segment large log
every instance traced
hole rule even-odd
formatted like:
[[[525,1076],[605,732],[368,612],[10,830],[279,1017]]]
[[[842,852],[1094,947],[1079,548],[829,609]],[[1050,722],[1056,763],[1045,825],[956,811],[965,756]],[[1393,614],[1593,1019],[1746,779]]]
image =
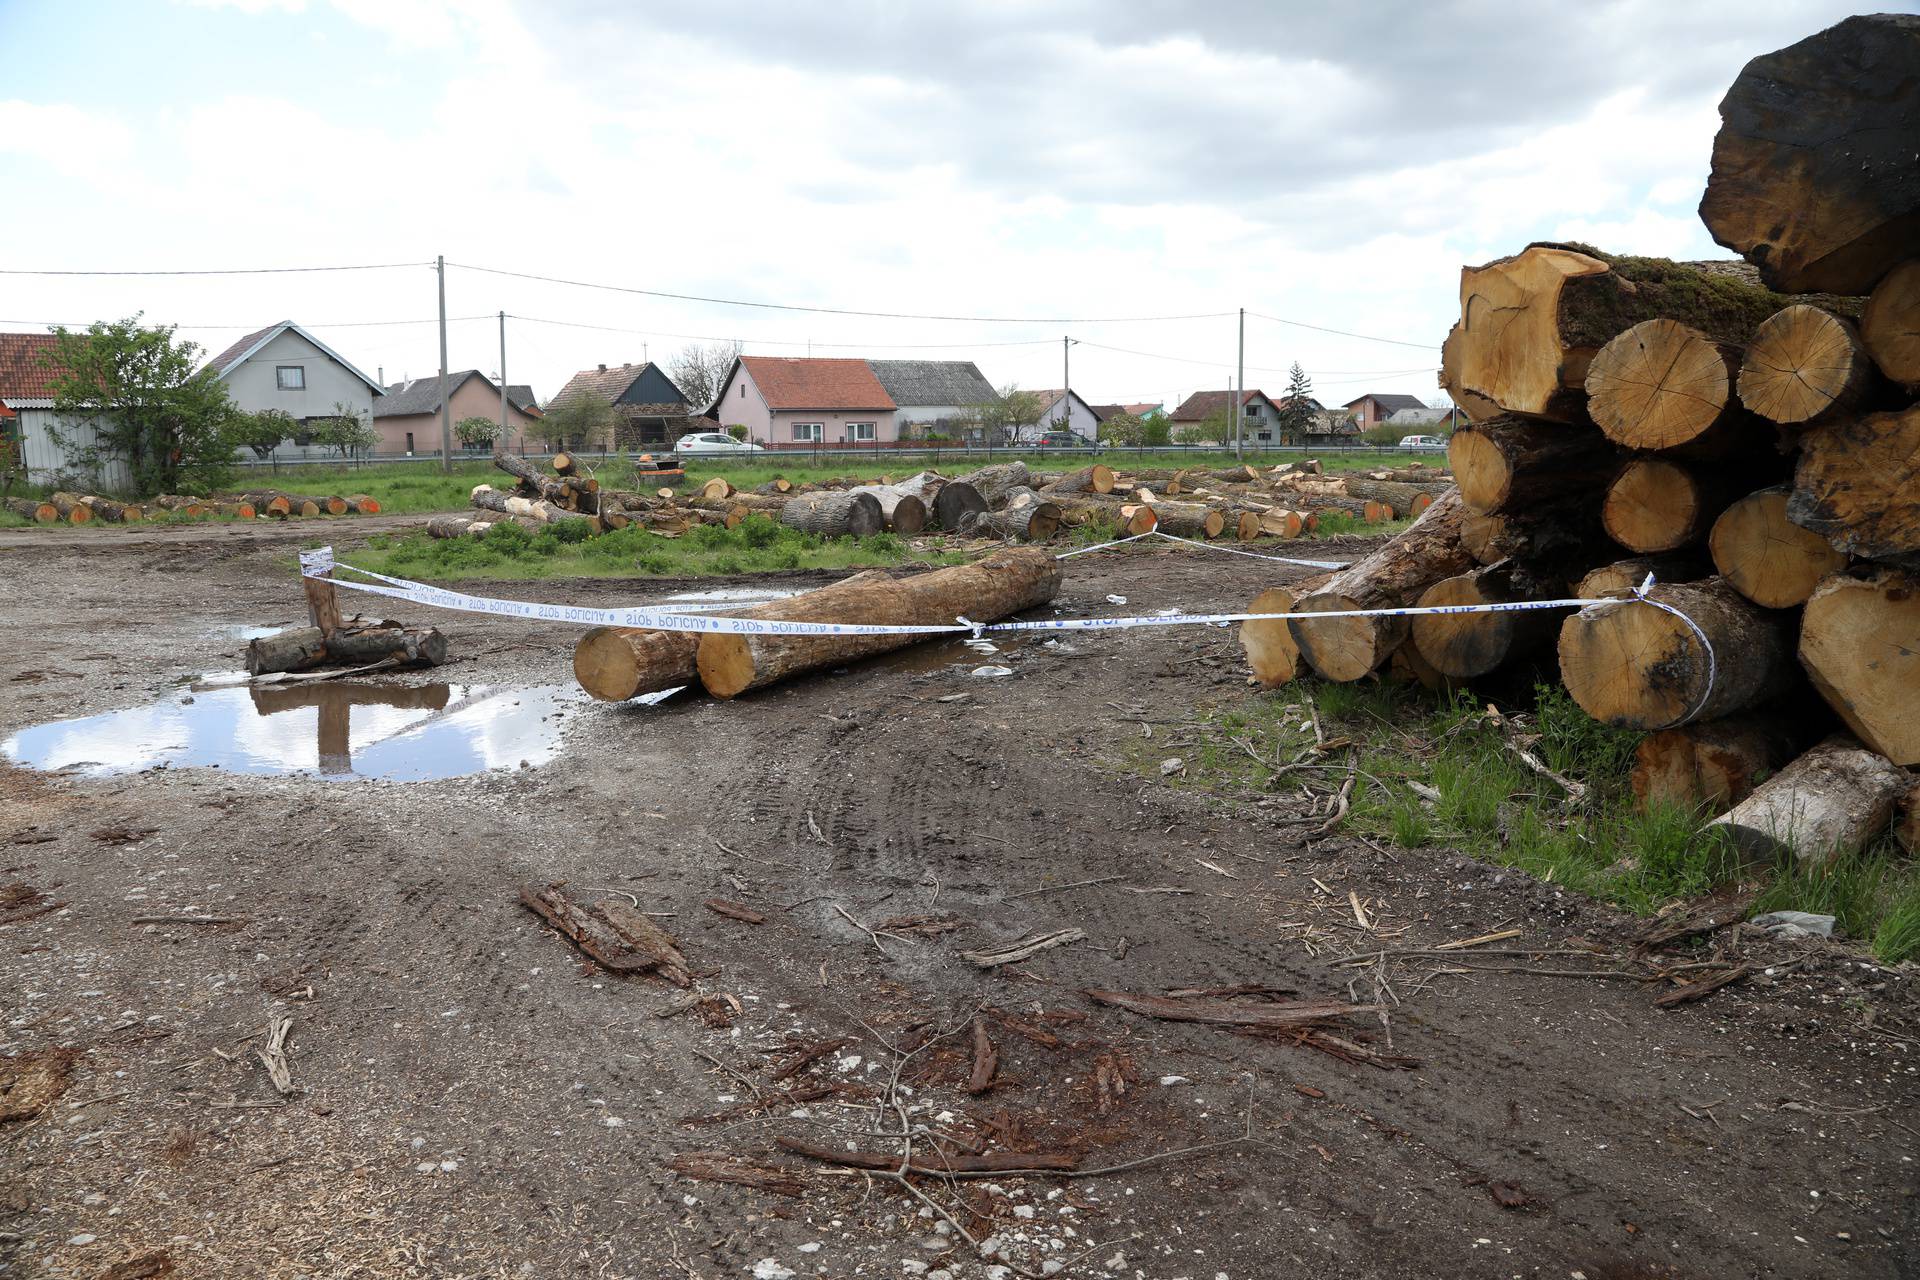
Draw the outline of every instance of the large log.
[[[1663,730],[1644,737],[1638,745],[1629,781],[1639,807],[1644,810],[1664,806],[1717,815],[1744,800],[1758,782],[1790,761],[1796,752],[1796,736],[1786,719],[1762,713],[1737,715]]]
[[[1462,517],[1460,535],[1462,545],[1473,559],[1482,564],[1494,564],[1511,554],[1506,544],[1506,522],[1503,516],[1484,514],[1476,510],[1469,510]]]
[[[903,486],[877,485],[861,485],[850,492],[870,494],[879,502],[886,528],[895,533],[909,535],[920,533],[926,526],[929,513],[923,500],[914,492]]]
[[[992,464],[957,478],[953,483],[970,485],[990,509],[1003,505],[1010,490],[1021,487],[1030,487],[1030,477],[1024,461],[1016,460],[1008,463]]]
[[[1450,678],[1467,679],[1485,675],[1551,641],[1563,611],[1535,609],[1418,616],[1411,620],[1411,642],[1434,670]],[[1415,603],[1423,607],[1502,605],[1564,595],[1563,584],[1533,582],[1514,562],[1507,561],[1444,579],[1424,591]]]
[[[1043,549],[1023,548],[998,551],[980,561],[859,587],[824,602],[792,601],[794,620],[885,625],[946,625],[963,616],[975,622],[990,622],[1050,601],[1058,591],[1062,571],[1053,554]],[[924,637],[905,635],[795,637],[709,634],[701,636],[696,662],[702,683],[713,695],[728,699],[796,673],[902,647]]]
[[[40,524],[58,523],[61,518],[58,508],[49,501],[18,498],[7,498],[4,503],[6,509],[21,517]]]
[[[1715,341],[1682,322],[1663,317],[1636,323],[1607,342],[1592,358],[1585,380],[1589,414],[1610,441],[1641,450],[1667,450],[1697,443],[1728,418],[1740,367],[1740,347]]]
[[[292,498],[275,490],[254,490],[241,494],[242,499],[253,504],[260,515],[284,517],[293,514]],[[186,504],[183,508],[176,508],[168,501],[169,495],[163,495],[159,502],[170,509],[184,509],[189,514],[199,514],[191,508],[200,504],[200,500],[191,498],[178,499]]]
[[[1596,494],[1614,465],[1615,452],[1603,436],[1590,430],[1544,425],[1510,415],[1457,429],[1449,441],[1448,457],[1463,500],[1473,511],[1487,515],[1524,512],[1580,493]]]
[[[1883,376],[1911,392],[1920,393],[1920,256],[1894,269],[1875,287],[1863,311],[1858,334]]]
[[[434,666],[446,662],[447,640],[437,629],[421,629],[382,624],[350,627],[326,633],[317,627],[295,628],[249,641],[245,666],[250,675],[303,669],[324,664],[357,665],[393,658],[406,662]]]
[[[1754,603],[1770,608],[1786,608],[1804,603],[1821,579],[1845,566],[1848,558],[1819,535],[1792,523],[1787,515],[1789,492],[1785,486],[1776,486],[1743,497],[1726,508],[1713,525],[1707,542],[1716,568],[1722,577]]]
[[[429,537],[437,539],[448,539],[483,536],[492,526],[492,521],[461,516],[445,515],[431,517],[425,529]]]
[[[1285,618],[1298,600],[1312,594],[1324,585],[1331,575],[1321,574],[1296,583],[1267,589],[1255,597],[1245,612],[1274,615],[1272,620],[1260,619],[1241,622],[1239,638],[1248,660],[1252,680],[1267,689],[1278,688],[1303,675],[1307,669]]]
[[[95,519],[95,513],[82,495],[65,492],[56,492],[50,495],[48,501],[55,509],[59,518],[66,522],[76,524],[87,523]]]
[[[1063,524],[1063,509],[1053,502],[1043,501],[970,514],[964,518],[958,534],[974,537],[994,537],[1015,541],[1043,541],[1053,536]]]
[[[565,510],[543,499],[532,499],[498,490],[489,485],[480,484],[470,492],[470,505],[478,509],[492,511],[541,524],[555,524],[570,520],[587,520],[591,518],[582,514]]]
[[[1888,828],[1896,805],[1911,784],[1910,775],[1844,735],[1835,735],[1815,746],[1751,792],[1743,801],[1706,826],[1708,831],[1729,837],[1738,849],[1755,858],[1773,859],[1789,853],[1806,862],[1823,863],[1863,847]]]
[[[1558,647],[1562,680],[1570,695],[1592,718],[1615,727],[1654,731],[1701,719],[1714,719],[1751,708],[1787,691],[1795,680],[1789,638],[1782,620],[1759,609],[1720,579],[1695,583],[1655,585],[1645,600],[1610,601],[1585,607],[1562,623]],[[1705,638],[1705,646],[1686,621],[1658,605],[1666,605],[1689,618]]]
[[[782,524],[800,531],[826,537],[871,535],[882,531],[886,525],[880,502],[869,493],[824,490],[791,498],[778,515]]]
[[[1852,323],[1816,306],[1797,304],[1783,309],[1761,325],[1748,344],[1738,377],[1738,394],[1743,404],[1754,413],[1782,425],[1803,425],[1831,418],[1860,404],[1873,382],[1873,365]]]
[[[1151,504],[1156,518],[1156,529],[1176,536],[1197,540],[1211,540],[1220,536],[1225,527],[1225,519],[1220,511],[1203,503],[1158,502]]]
[[[1609,537],[1632,552],[1651,553],[1671,551],[1700,540],[1729,499],[1728,486],[1700,471],[1662,457],[1639,456],[1624,464],[1608,484],[1601,506],[1601,520]]]
[[[1633,557],[1603,565],[1590,570],[1575,584],[1573,594],[1584,599],[1631,595],[1651,574],[1657,583],[1693,582],[1709,574],[1709,567],[1695,555],[1682,553],[1661,556]]]
[[[1750,270],[1736,264],[1686,263],[1650,258],[1610,257],[1588,247],[1543,243],[1477,268],[1462,268],[1460,292],[1462,318],[1456,348],[1459,384],[1513,414],[1574,424],[1587,420],[1585,381],[1593,355],[1619,332],[1641,321],[1662,317],[1683,321],[1714,342],[1743,344],[1759,324],[1791,300],[1749,282]]]
[[[1920,576],[1882,567],[1855,574],[1837,574],[1822,581],[1809,596],[1800,624],[1799,657],[1817,690],[1864,744],[1899,765],[1920,765]]]
[[[1432,504],[1412,525],[1360,561],[1333,575],[1319,592],[1296,603],[1295,613],[1407,607],[1435,582],[1468,571],[1476,563],[1460,543],[1459,530],[1464,507],[1456,490]],[[1287,623],[1306,661],[1322,677],[1339,682],[1357,681],[1376,669],[1410,632],[1405,617],[1293,618]]]
[[[563,510],[576,510],[586,514],[597,514],[597,504],[593,500],[593,492],[587,488],[588,482],[579,477],[547,474],[527,460],[501,451],[493,455],[493,463],[499,469],[515,477],[528,495],[542,499]]]
[[[1489,421],[1503,413],[1500,406],[1486,397],[1465,389],[1460,380],[1459,363],[1462,344],[1460,322],[1455,322],[1443,343],[1438,382],[1469,422],[1478,423]]]
[[[698,678],[695,662],[699,636],[694,633],[623,627],[595,627],[578,641],[573,656],[573,671],[579,685],[595,699],[615,702],[695,684]],[[890,581],[884,570],[867,570],[816,590],[731,612],[728,616],[750,619],[790,618],[796,608],[813,608],[839,594]]]
[[[1050,496],[1054,496],[1092,492],[1104,495],[1113,491],[1115,475],[1111,468],[1103,464],[1095,463],[1064,475],[1045,486],[1044,491]]]
[[[1920,16],[1907,13],[1851,17],[1798,43],[1749,61],[1725,96],[1700,215],[1715,240],[1755,263],[1772,288],[1863,295],[1920,242],[1920,164],[1915,161],[1920,131]]]
[[[1792,522],[1826,537],[1836,548],[1857,556],[1920,568],[1920,404],[1907,409],[1848,418],[1806,432],[1787,509]]]
[[[1348,475],[1341,479],[1348,495],[1357,499],[1379,501],[1390,506],[1400,515],[1417,514],[1416,505],[1423,498],[1435,498],[1445,493],[1451,487],[1451,482],[1413,484],[1395,481],[1374,479],[1363,475]]]

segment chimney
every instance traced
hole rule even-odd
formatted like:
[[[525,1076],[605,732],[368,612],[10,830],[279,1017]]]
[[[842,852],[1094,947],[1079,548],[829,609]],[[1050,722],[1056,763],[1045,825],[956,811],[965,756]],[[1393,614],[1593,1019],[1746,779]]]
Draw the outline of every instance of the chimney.
[[[385,385],[384,374],[384,366],[377,367],[377,376],[376,380],[383,386]]]
[[[607,372],[607,365],[601,362],[598,366],[598,372],[603,373]]]

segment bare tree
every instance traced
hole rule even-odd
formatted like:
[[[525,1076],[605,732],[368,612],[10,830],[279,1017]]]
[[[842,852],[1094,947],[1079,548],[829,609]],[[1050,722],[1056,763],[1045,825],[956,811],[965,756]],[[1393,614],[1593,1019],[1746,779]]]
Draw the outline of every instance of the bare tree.
[[[707,344],[691,343],[669,359],[666,370],[694,412],[700,412],[711,406],[722,390],[724,380],[743,348],[738,341]]]

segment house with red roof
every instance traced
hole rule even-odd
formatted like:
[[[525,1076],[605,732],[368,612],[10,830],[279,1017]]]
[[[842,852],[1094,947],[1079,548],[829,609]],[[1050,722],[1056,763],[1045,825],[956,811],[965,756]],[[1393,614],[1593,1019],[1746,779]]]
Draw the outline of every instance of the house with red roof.
[[[867,360],[855,358],[814,358],[740,355],[730,369],[708,414],[724,426],[744,425],[750,439],[773,449],[888,443],[898,439],[897,406]]]
[[[71,484],[90,489],[122,490],[131,484],[131,473],[124,460],[102,459],[91,468],[81,460],[99,440],[90,422],[57,421],[53,412],[54,384],[62,370],[52,361],[57,341],[51,333],[0,333],[0,450],[9,464],[17,459],[31,482]]]

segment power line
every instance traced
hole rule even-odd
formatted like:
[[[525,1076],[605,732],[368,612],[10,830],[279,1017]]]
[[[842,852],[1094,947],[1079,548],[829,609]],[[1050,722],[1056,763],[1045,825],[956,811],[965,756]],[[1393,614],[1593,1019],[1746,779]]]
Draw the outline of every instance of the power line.
[[[439,320],[431,318],[400,320],[379,320],[340,322],[297,322],[301,328],[312,329],[422,325],[435,325]],[[249,331],[263,328],[258,323],[234,324],[200,324],[189,322],[169,321],[173,328],[215,331]],[[30,325],[48,328],[58,327],[81,329],[94,322],[64,322],[17,319],[0,319],[0,325]],[[495,314],[448,317],[448,323],[496,319]]]
[[[1051,345],[1057,340],[1052,338],[995,342],[884,343],[862,342],[829,342],[817,340],[777,340],[664,332],[526,316],[516,313],[507,313],[509,319],[539,324],[655,337],[761,346],[891,349],[951,349]]]
[[[1101,317],[1020,317],[910,313],[765,302],[697,295],[577,280],[475,265],[449,262],[448,266],[496,275],[575,287],[706,304],[821,314],[909,320],[931,320],[974,323],[1066,324],[1161,322],[1225,318],[1235,313],[1228,312],[1143,316]]]
[[[430,262],[387,263],[289,267],[158,270],[56,270],[0,268],[0,275],[63,277],[157,277],[246,275],[384,270],[426,266],[433,266]]]
[[[1083,340],[1083,345],[1106,351],[1139,357],[1207,367],[1219,367],[1223,362],[1219,359],[1197,359],[1154,352],[1120,348]],[[1402,376],[1432,372],[1432,365],[1396,370],[1346,371],[1323,371],[1327,374],[1350,373],[1374,377]],[[1247,365],[1247,370],[1254,372],[1291,373],[1290,368]],[[1321,376],[1318,371],[1306,370],[1310,375]]]
[[[1406,346],[1426,350],[1440,350],[1436,344],[1426,343],[1418,343],[1345,331],[1250,311],[1248,314],[1275,323],[1358,339],[1394,345]]]

